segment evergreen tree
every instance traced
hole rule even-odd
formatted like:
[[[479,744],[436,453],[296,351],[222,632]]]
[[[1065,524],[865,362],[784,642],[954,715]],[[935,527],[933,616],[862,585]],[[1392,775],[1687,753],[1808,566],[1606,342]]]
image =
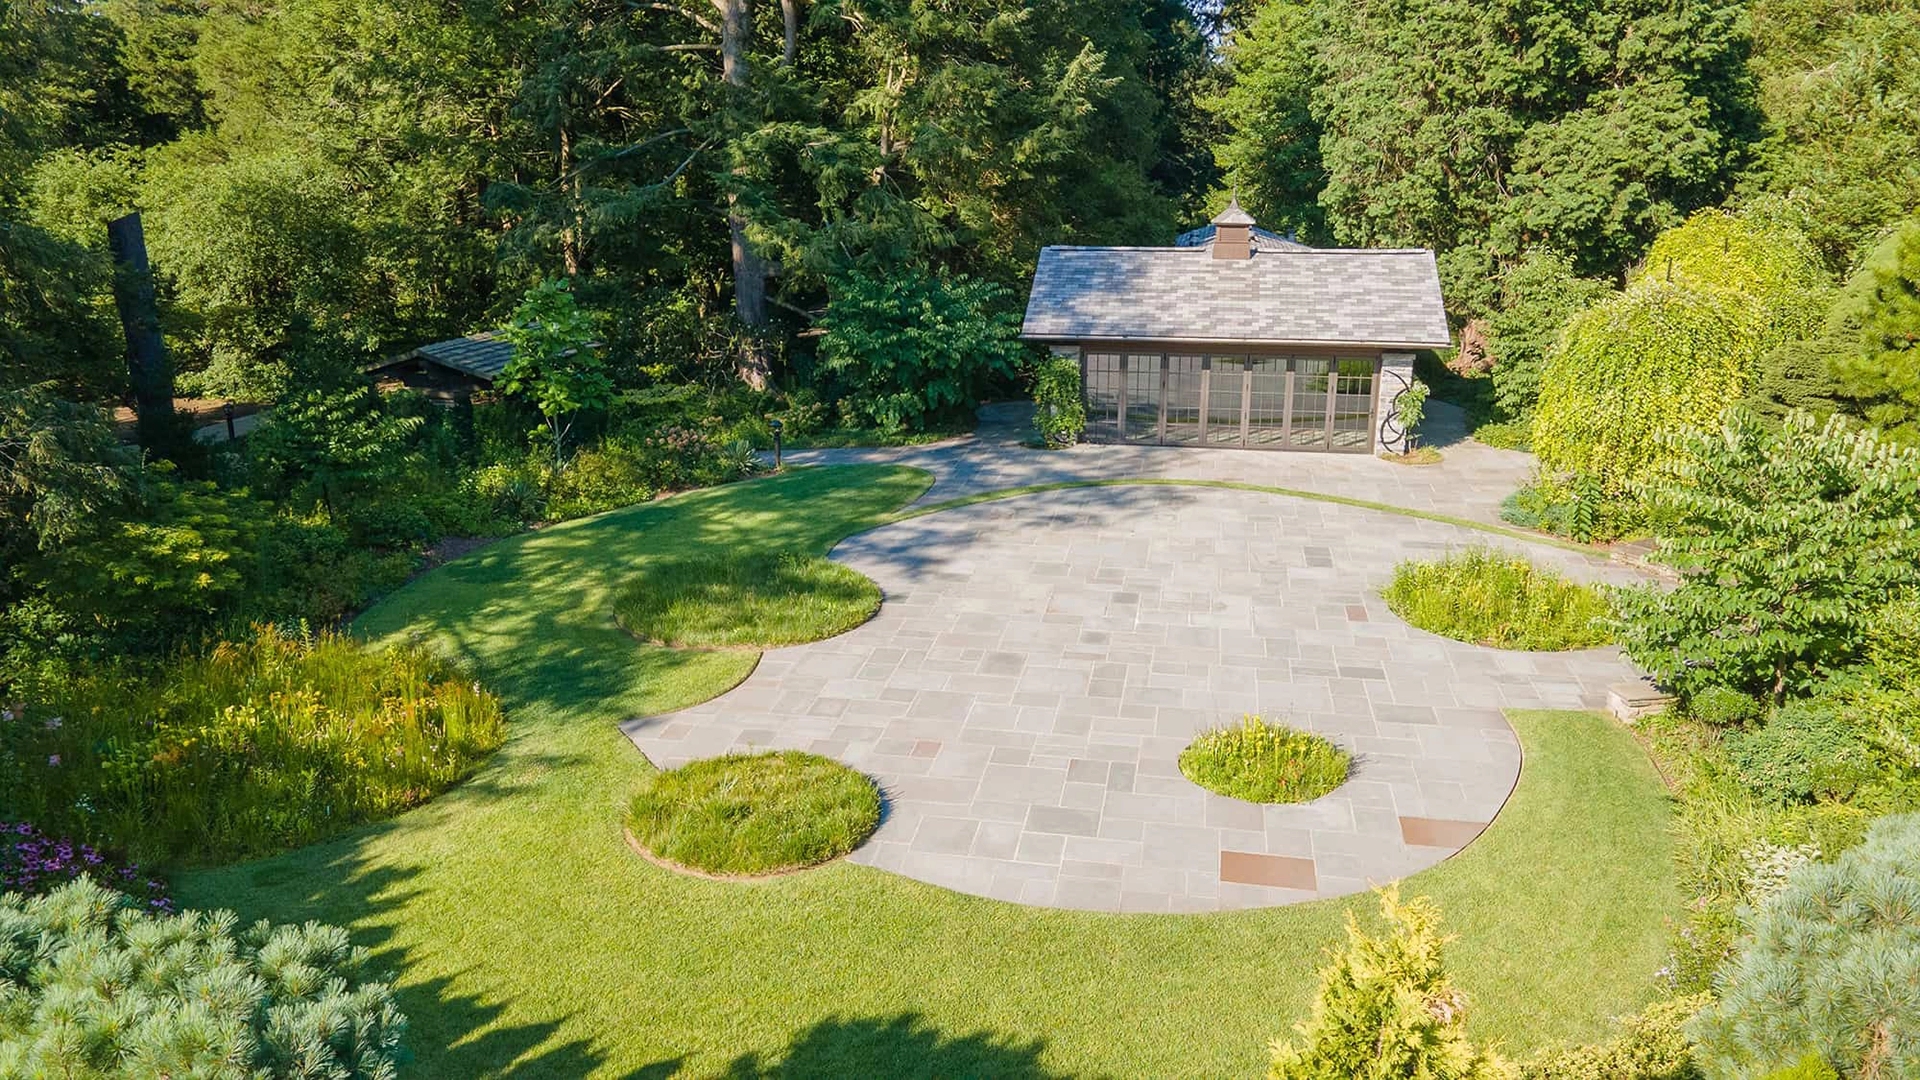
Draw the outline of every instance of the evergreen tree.
[[[1838,394],[1845,399],[1847,409],[1897,440],[1920,444],[1920,220],[1904,223],[1876,249],[1864,268],[1851,284],[1839,319],[1859,325],[1857,342],[1836,357],[1834,367]]]

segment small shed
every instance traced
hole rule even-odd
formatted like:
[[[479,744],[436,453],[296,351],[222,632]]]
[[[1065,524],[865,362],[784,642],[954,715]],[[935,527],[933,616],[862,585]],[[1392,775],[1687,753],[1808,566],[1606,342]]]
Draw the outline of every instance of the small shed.
[[[1041,251],[1021,335],[1080,362],[1090,441],[1358,453],[1404,450],[1407,436],[1395,423],[1393,403],[1411,384],[1414,352],[1451,344],[1434,254],[1428,249],[1319,249],[1261,230],[1235,200],[1207,226],[1182,235],[1172,247],[1051,246]]]
[[[375,366],[369,371],[383,391],[402,387],[419,391],[435,400],[448,401],[469,398],[475,393],[489,390],[512,356],[512,346],[493,332],[487,331],[423,345]]]

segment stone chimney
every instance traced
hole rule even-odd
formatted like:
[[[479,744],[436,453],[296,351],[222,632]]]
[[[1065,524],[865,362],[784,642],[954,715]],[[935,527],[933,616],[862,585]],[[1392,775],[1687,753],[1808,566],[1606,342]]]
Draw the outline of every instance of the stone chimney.
[[[1211,221],[1216,230],[1210,247],[1212,258],[1242,260],[1250,258],[1252,251],[1252,230],[1255,220],[1238,205],[1237,194],[1230,199],[1229,206]]]

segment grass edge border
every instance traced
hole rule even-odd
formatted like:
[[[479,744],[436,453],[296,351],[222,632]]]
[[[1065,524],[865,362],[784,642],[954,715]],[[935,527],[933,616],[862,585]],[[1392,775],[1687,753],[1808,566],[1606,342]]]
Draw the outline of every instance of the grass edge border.
[[[886,525],[929,514],[1027,495],[1082,488],[1135,486],[1200,487],[1270,494],[1382,512],[1456,526],[1526,542],[1535,543],[1604,558],[1608,557],[1605,550],[1545,534],[1500,526],[1432,511],[1419,510],[1386,503],[1305,490],[1235,481],[1147,477],[1060,481],[1011,487],[961,496],[931,504],[910,506],[887,518]]]

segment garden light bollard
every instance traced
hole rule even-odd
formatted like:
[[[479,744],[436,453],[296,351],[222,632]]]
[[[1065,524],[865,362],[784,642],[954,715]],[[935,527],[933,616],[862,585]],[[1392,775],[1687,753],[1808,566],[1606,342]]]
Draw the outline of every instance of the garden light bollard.
[[[222,411],[225,423],[228,442],[234,441],[236,437],[235,420],[235,409],[232,401],[223,403]]]
[[[769,425],[772,435],[774,444],[775,466],[776,471],[780,471],[783,467],[782,458],[782,434],[783,424],[778,418],[769,420]]]

